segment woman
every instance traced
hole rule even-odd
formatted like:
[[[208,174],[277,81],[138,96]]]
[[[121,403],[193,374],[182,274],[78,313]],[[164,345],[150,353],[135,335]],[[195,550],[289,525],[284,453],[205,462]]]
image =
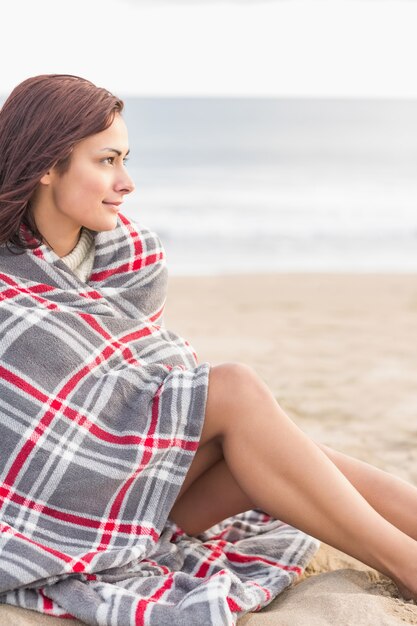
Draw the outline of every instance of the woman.
[[[15,88],[0,111],[0,387],[1,531],[0,600],[59,615],[72,614],[91,624],[232,624],[235,615],[264,606],[301,571],[317,547],[316,537],[355,557],[393,579],[404,597],[417,599],[417,489],[391,475],[311,441],[287,417],[256,373],[242,364],[199,365],[190,344],[161,325],[167,275],[159,237],[144,228],[139,229],[119,212],[123,198],[135,188],[124,164],[129,151],[127,130],[121,114],[124,104],[113,95],[83,79],[67,75],[45,75],[28,79]]]

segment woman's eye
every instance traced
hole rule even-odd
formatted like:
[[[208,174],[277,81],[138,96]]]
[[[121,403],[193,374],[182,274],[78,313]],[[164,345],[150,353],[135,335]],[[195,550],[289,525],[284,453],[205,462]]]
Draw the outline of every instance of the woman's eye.
[[[114,164],[115,158],[114,156],[110,156],[103,159],[103,163],[108,163],[112,165]],[[129,160],[126,156],[123,160],[123,162],[126,166],[126,162]]]

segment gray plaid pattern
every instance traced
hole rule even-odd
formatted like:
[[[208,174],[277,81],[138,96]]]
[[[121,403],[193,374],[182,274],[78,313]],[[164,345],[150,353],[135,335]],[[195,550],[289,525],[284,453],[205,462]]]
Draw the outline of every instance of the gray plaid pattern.
[[[164,252],[157,235],[121,216],[116,230],[95,235],[96,255],[88,285],[79,280],[47,245],[18,255],[0,245],[0,550],[0,601],[60,616],[72,615],[92,625],[102,625],[233,624],[236,615],[265,605],[298,575],[317,547],[315,540],[256,511],[227,520],[198,538],[189,537],[167,519],[197,448],[204,418],[210,365],[198,363],[191,345],[162,325],[167,276]]]

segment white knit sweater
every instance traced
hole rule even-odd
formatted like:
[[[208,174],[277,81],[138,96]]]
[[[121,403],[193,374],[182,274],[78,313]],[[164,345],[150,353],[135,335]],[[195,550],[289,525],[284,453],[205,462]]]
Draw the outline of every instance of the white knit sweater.
[[[66,264],[83,282],[87,282],[92,270],[94,259],[95,249],[93,232],[85,228],[82,228],[80,237],[78,242],[74,249],[67,255],[61,258]]]

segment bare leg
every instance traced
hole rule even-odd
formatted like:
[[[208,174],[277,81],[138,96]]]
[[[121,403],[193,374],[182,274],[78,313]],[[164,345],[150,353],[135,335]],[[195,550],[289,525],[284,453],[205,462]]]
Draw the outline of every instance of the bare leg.
[[[225,460],[222,456],[207,454],[210,443],[206,445],[196,453],[195,460],[200,462],[193,464],[181,491],[173,512],[182,519],[189,529],[194,528],[190,534],[196,534],[227,517],[247,510],[255,506],[237,484],[230,471]],[[412,538],[417,540],[417,488],[399,478],[366,463],[332,449],[322,444],[317,444],[329,458],[375,510],[387,520]],[[200,450],[205,454],[199,460]]]
[[[194,481],[185,492],[177,500],[169,516],[177,523],[190,535],[197,535],[228,517],[254,508],[254,504],[239,486],[229,469],[224,459],[211,467]]]
[[[223,452],[219,441],[213,440],[203,445],[201,442],[192,462],[181,489],[177,498],[177,500],[181,498],[184,493],[187,492],[192,484],[209,469],[214,466],[218,462],[223,459]]]
[[[323,445],[318,444],[328,457],[339,469],[353,485],[365,498],[374,509],[395,526],[417,541],[417,488],[403,480],[373,466]]]
[[[376,512],[338,469],[322,450],[300,431],[282,411],[264,383],[248,368],[238,365],[224,365],[211,369],[206,418],[201,439],[202,446],[211,441],[220,441],[227,467],[248,502],[357,558],[393,578],[404,592],[408,589],[412,598],[417,596],[417,543]],[[180,503],[193,491],[191,485],[173,509],[173,519],[182,517]],[[187,519],[178,522],[187,530]],[[217,490],[222,488],[217,480]],[[187,506],[190,514],[193,510]]]

